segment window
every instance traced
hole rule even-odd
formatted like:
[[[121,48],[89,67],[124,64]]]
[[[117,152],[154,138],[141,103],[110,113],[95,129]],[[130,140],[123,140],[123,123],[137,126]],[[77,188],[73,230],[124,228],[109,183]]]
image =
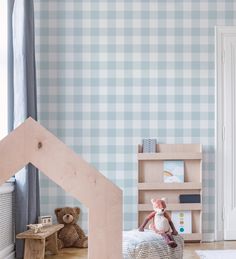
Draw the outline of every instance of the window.
[[[7,134],[8,130],[8,101],[7,80],[8,74],[7,71],[8,66],[7,59],[7,36],[8,38],[7,31],[7,2],[9,1],[4,0],[0,0],[0,35],[1,33],[0,40],[0,139],[1,139]]]

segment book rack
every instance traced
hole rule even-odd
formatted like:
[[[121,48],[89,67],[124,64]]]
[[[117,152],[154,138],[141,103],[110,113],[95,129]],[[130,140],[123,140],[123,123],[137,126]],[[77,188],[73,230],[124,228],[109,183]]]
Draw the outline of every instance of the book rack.
[[[180,234],[184,237],[185,241],[202,241],[202,203],[179,203],[179,194],[200,194],[202,201],[202,148],[201,144],[157,144],[157,153],[143,153],[142,145],[138,145],[138,152],[137,156],[138,162],[138,224],[141,225],[145,217],[152,211],[151,198],[160,198],[165,197],[167,200],[167,207],[169,214],[173,211],[191,211],[192,217],[192,233],[188,234]],[[184,160],[184,183],[164,183],[163,178],[163,163],[167,160]]]

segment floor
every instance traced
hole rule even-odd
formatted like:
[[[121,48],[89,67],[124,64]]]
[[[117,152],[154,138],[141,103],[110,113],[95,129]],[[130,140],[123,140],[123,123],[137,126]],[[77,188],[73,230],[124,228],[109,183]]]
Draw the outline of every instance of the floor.
[[[232,249],[236,249],[236,241],[223,241],[225,242],[220,242],[202,243],[189,243],[185,244],[184,255],[184,259],[198,259],[200,258],[196,255],[195,250],[217,250]]]
[[[62,249],[58,255],[56,255],[46,256],[45,259],[76,259],[87,259],[87,249],[68,248],[66,249]]]
[[[196,255],[195,250],[203,250],[220,249],[218,250],[225,249],[236,249],[236,241],[227,241],[223,242],[205,243],[198,244],[200,243],[197,243],[185,244],[184,255],[184,259],[198,259],[200,258]],[[87,259],[87,249],[76,249],[70,248],[72,249],[62,249],[59,255],[50,256],[46,256],[46,259]]]

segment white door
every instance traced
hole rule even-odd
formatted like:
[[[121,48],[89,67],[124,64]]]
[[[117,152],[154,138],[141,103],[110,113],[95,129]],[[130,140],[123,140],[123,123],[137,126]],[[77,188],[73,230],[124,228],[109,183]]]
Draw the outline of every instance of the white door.
[[[224,89],[223,93],[224,107],[224,162],[223,168],[224,168],[223,174],[224,184],[224,240],[236,240],[236,33],[233,34],[230,34],[224,37],[223,46],[223,79]]]

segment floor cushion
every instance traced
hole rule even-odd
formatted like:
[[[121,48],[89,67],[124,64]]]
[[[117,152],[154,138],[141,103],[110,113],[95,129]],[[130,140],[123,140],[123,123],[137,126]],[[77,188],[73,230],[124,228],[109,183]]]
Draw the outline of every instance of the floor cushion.
[[[183,259],[183,253],[184,241],[182,237],[178,235],[179,236],[173,236],[178,246],[176,248],[172,248],[166,244],[162,237],[151,230],[145,230],[144,232],[140,232],[137,230],[130,231],[123,231],[123,258],[126,259]]]

